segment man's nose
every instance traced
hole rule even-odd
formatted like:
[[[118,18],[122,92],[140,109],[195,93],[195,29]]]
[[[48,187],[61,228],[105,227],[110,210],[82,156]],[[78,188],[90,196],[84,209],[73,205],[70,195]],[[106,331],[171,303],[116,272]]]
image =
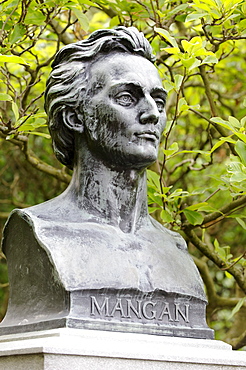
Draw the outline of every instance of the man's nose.
[[[157,124],[159,120],[160,114],[155,101],[151,96],[147,97],[144,97],[142,103],[142,105],[140,113],[140,121],[142,124],[146,124],[150,123],[153,124]]]

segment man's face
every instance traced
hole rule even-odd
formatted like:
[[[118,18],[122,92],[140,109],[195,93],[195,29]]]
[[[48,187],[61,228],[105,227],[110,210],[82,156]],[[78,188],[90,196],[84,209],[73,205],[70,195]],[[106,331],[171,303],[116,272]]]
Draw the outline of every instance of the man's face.
[[[162,86],[161,80],[156,69],[153,64],[143,57],[139,56],[121,53],[112,53],[103,59],[96,62],[92,65],[90,72],[90,80],[87,92],[89,97],[87,106],[85,108],[85,131],[89,148],[91,152],[99,156],[110,166],[121,166],[124,168],[144,168],[155,161],[157,156],[160,137],[166,123],[165,104],[166,94]]]

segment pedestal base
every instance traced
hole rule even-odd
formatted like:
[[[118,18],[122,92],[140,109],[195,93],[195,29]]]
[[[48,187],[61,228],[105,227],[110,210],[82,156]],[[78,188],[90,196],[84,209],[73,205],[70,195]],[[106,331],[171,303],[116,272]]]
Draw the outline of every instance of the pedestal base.
[[[109,332],[89,330],[63,329],[56,329],[47,331],[0,336],[0,370],[103,370],[187,370],[246,370],[246,352],[231,351],[231,346],[220,341],[197,339],[167,337],[141,334]]]

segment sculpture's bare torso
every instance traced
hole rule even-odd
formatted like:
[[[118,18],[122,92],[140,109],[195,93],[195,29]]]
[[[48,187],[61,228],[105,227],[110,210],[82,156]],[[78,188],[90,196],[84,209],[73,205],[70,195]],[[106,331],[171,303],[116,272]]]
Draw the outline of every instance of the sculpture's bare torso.
[[[91,217],[87,220],[76,219],[75,214],[71,210],[59,207],[55,212],[45,213],[46,204],[25,210],[32,220],[35,232],[40,241],[48,250],[63,281],[66,288],[71,289],[98,289],[103,288],[136,289],[147,292],[155,289],[192,295],[204,299],[202,284],[198,286],[194,283],[199,277],[193,262],[187,251],[185,243],[181,236],[168,230],[149,217],[146,223],[134,233],[125,233],[117,227]],[[53,209],[52,200],[49,204],[49,209]],[[63,212],[62,223],[60,216]]]

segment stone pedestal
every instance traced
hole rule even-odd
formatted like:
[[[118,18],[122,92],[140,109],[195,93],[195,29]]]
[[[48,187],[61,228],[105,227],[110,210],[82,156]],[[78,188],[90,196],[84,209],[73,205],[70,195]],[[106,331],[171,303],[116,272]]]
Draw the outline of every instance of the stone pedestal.
[[[230,346],[220,341],[199,339],[180,338],[150,335],[89,330],[63,329],[56,329],[47,331],[0,336],[0,370],[103,370],[189,370],[246,370],[246,352],[232,351]]]

